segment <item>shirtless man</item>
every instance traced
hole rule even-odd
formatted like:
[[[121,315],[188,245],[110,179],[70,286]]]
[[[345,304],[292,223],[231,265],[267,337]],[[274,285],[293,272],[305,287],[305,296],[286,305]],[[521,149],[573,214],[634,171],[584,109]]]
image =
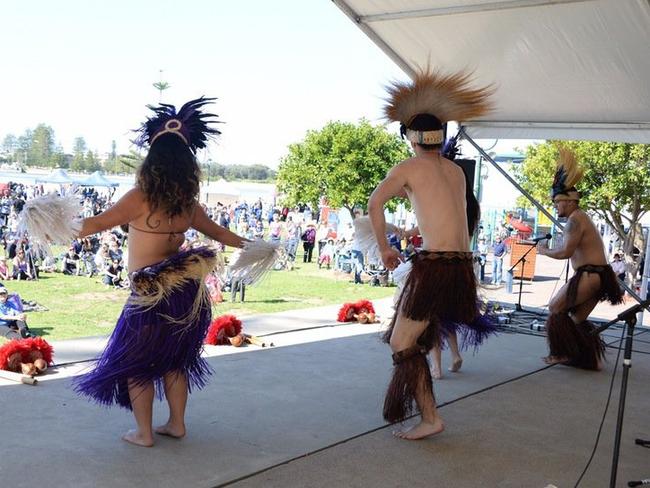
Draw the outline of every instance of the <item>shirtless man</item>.
[[[601,236],[589,217],[579,206],[579,195],[574,186],[582,175],[576,164],[573,154],[563,149],[560,153],[560,163],[552,193],[554,205],[560,218],[569,218],[564,228],[562,245],[550,250],[546,241],[538,242],[538,253],[556,259],[570,259],[575,273],[571,280],[562,287],[549,303],[549,316],[546,323],[550,353],[544,360],[547,364],[565,364],[582,368],[600,370],[605,349],[602,340],[592,333],[594,326],[586,319],[599,301],[608,300],[614,305],[622,302],[622,292],[613,271],[607,261]]]
[[[401,132],[411,143],[415,156],[403,161],[392,169],[371,195],[368,206],[370,218],[384,265],[392,271],[400,264],[400,254],[387,242],[384,206],[394,196],[408,197],[415,212],[424,250],[413,255],[412,266],[396,307],[396,312],[385,338],[393,351],[394,372],[384,403],[384,418],[390,422],[400,422],[410,414],[414,399],[422,416],[421,422],[411,429],[395,432],[396,436],[405,439],[419,439],[442,432],[444,424],[436,409],[429,366],[426,359],[428,351],[439,342],[445,326],[452,323],[473,324],[478,316],[476,286],[470,249],[470,232],[475,226],[475,218],[468,225],[467,202],[472,201],[478,215],[478,205],[472,194],[466,195],[466,181],[461,167],[440,155],[443,138],[442,124],[449,120],[465,120],[486,113],[489,90],[472,90],[467,87],[467,77],[463,75],[442,76],[425,72],[418,75],[413,83],[394,85],[388,89],[391,97],[385,110],[388,119],[401,122]]]

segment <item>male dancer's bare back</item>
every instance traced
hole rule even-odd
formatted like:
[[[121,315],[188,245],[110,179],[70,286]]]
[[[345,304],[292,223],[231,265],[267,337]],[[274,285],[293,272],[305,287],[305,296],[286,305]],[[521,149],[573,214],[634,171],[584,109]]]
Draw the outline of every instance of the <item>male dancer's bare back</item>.
[[[385,238],[385,220],[383,216],[383,205],[392,198],[398,196],[407,196],[412,205],[417,219],[419,232],[423,239],[423,249],[431,251],[469,251],[470,244],[467,223],[465,191],[465,179],[462,169],[456,164],[440,155],[439,151],[424,151],[414,144],[416,156],[403,161],[393,168],[372,194],[369,203],[369,212],[380,249],[391,250]],[[392,258],[392,270],[400,263],[396,260],[399,255],[394,249],[386,256]]]
[[[391,270],[398,266],[401,257],[397,250],[390,247],[386,238],[386,226],[384,214],[384,204],[393,197],[402,196],[408,197],[413,207],[423,241],[423,249],[431,251],[469,251],[469,236],[467,225],[465,190],[465,179],[461,168],[451,161],[442,157],[438,151],[427,151],[412,142],[416,156],[400,163],[392,169],[371,195],[368,207],[370,217],[384,265]],[[444,430],[444,424],[437,411],[433,397],[424,393],[423,387],[416,395],[416,402],[423,418],[419,424],[408,430],[395,432],[398,437],[411,440],[419,439],[439,433]],[[413,321],[397,311],[398,315],[389,344],[394,353],[412,347],[429,324],[425,321]]]
[[[563,240],[562,245],[555,249],[549,249],[547,243],[539,242],[538,247],[538,253],[557,259],[569,259],[574,270],[585,265],[606,265],[607,261],[601,236],[588,215],[578,207],[578,202],[574,200],[559,200],[554,203],[559,217],[569,217],[563,231]],[[575,303],[574,312],[569,313],[572,319],[577,325],[586,320],[599,301],[599,292],[601,285],[601,279],[598,273],[584,273],[579,283]],[[553,314],[566,311],[568,307],[567,294],[569,286],[567,282],[549,302],[549,312]],[[565,362],[565,358],[558,358],[550,356],[544,359],[549,364]]]

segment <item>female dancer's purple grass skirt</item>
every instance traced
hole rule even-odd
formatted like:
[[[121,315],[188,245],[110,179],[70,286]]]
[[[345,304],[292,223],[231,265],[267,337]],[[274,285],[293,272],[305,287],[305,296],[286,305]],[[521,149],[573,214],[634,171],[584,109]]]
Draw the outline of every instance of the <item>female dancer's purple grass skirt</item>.
[[[205,290],[204,278],[215,266],[216,259],[214,250],[204,247],[179,253],[163,261],[132,273],[131,278],[132,292],[119,318],[106,348],[97,361],[95,369],[75,380],[75,391],[91,398],[102,405],[110,406],[114,404],[131,409],[128,388],[128,380],[140,385],[154,381],[159,400],[163,398],[163,379],[166,374],[174,372],[186,375],[190,393],[193,388],[202,388],[213,370],[201,356],[203,341],[211,319],[211,306]]]

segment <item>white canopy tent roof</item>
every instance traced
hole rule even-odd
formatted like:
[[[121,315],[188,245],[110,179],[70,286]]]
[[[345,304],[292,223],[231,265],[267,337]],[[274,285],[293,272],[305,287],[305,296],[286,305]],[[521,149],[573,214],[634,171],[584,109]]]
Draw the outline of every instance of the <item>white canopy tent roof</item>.
[[[418,67],[430,66],[448,72],[466,69],[474,70],[477,85],[496,83],[495,112],[478,121],[462,121],[471,138],[607,140],[611,141],[649,143],[650,137],[650,0],[333,0],[383,51],[411,76]]]
[[[224,179],[220,179],[220,180],[202,184],[200,189],[201,201],[209,205],[215,204],[219,202],[223,204],[228,204],[236,202],[241,197],[241,192],[234,184],[229,182]]]

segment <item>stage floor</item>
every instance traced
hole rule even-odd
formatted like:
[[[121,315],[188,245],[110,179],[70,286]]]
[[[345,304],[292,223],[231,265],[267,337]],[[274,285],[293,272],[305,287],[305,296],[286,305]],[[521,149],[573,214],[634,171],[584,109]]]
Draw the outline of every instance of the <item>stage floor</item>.
[[[389,348],[380,342],[377,325],[347,325],[277,335],[275,348],[245,350],[208,358],[216,373],[207,388],[191,395],[187,414],[188,436],[181,440],[158,437],[154,449],[138,448],[122,442],[119,436],[134,425],[129,411],[99,408],[74,395],[68,378],[46,380],[35,387],[17,385],[0,387],[0,409],[5,412],[0,461],[1,485],[15,488],[41,486],[82,487],[398,487],[518,487],[573,486],[589,457],[604,408],[622,329],[606,331],[605,339],[612,344],[604,372],[589,372],[561,366],[546,367],[540,359],[546,352],[545,340],[541,335],[504,332],[492,339],[475,354],[466,353],[462,371],[435,382],[435,390],[447,431],[428,440],[412,442],[395,439],[381,417],[383,395],[391,370]],[[650,336],[645,329],[636,336],[627,400],[617,485],[625,487],[627,481],[650,477],[650,451],[634,444],[634,438],[650,439]],[[621,371],[619,364],[611,405],[596,455],[581,487],[608,486]],[[166,405],[155,403],[155,421],[166,421]],[[443,362],[449,363],[449,355],[443,352]]]

